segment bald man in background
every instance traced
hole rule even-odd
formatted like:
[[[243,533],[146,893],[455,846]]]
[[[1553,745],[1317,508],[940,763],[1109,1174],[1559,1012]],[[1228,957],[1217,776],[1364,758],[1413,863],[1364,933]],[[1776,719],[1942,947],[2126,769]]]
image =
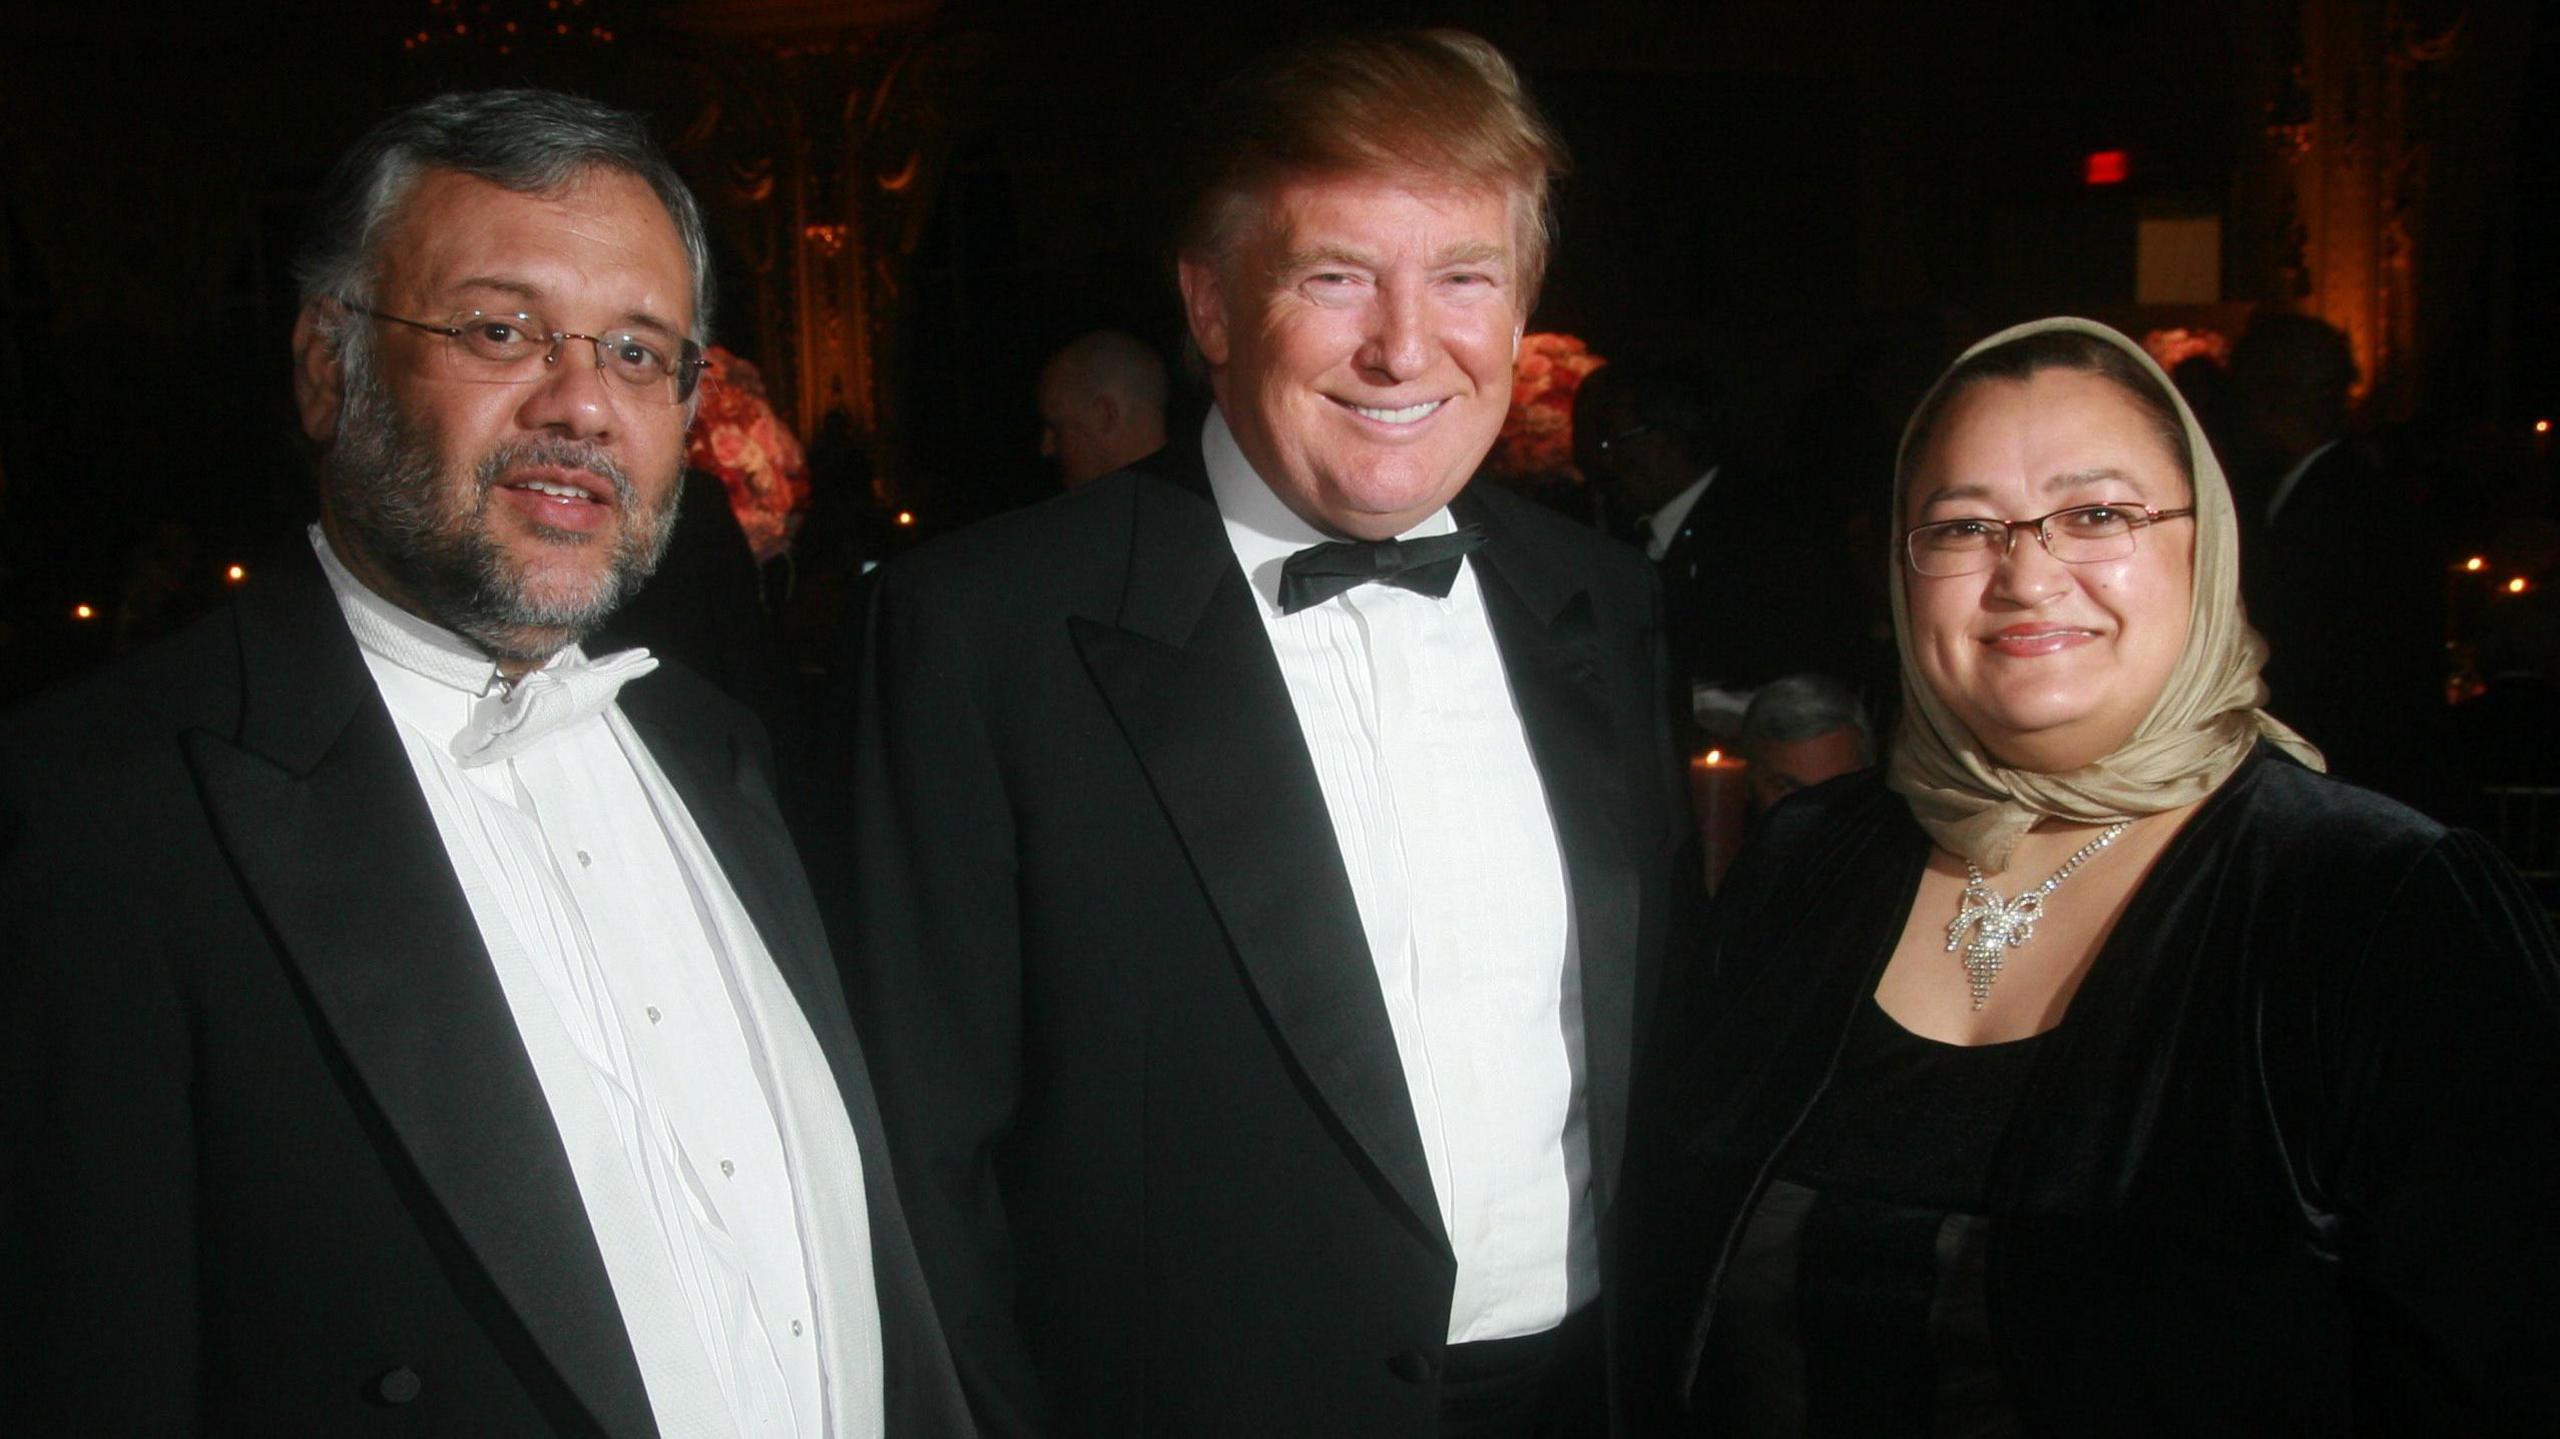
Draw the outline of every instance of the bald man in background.
[[[1144,460],[1165,445],[1166,370],[1156,351],[1142,341],[1121,331],[1099,330],[1075,338],[1046,363],[1038,383],[1037,401],[1042,420],[1042,454],[1057,461],[1063,486],[1069,489]]]

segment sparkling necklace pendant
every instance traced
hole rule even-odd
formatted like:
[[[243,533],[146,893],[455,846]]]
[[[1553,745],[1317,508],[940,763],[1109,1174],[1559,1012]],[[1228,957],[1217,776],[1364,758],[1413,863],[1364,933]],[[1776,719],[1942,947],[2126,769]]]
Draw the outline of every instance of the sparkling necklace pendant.
[[[1963,894],[1958,915],[1949,925],[1946,950],[1953,953],[1961,946],[1974,1010],[1982,1010],[2002,969],[2006,950],[2024,945],[2032,938],[2034,923],[2041,916],[2043,893],[2032,889],[2013,901],[2005,900],[1976,875]],[[1966,930],[1972,930],[1971,942],[1965,942]]]
[[[1945,951],[1953,954],[1961,948],[1974,1012],[1985,1008],[1992,985],[2003,970],[2006,951],[2025,945],[2031,939],[2046,897],[2072,876],[2087,860],[2113,843],[2130,827],[2130,821],[2116,821],[2067,859],[2048,879],[2008,901],[1991,888],[1976,863],[1966,861],[1967,885],[1960,898],[1958,913],[1948,925]]]

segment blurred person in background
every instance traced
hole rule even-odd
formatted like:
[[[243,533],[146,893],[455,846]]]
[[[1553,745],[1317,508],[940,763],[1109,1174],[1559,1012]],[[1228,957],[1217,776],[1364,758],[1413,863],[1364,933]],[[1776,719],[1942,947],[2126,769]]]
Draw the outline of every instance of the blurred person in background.
[[[1101,475],[1142,463],[1165,446],[1167,381],[1164,363],[1150,346],[1119,330],[1097,330],[1073,339],[1046,363],[1038,381],[1037,400],[1042,422],[1041,454],[1055,461],[1062,486],[1071,490]]]
[[[2242,514],[2248,561],[2243,578],[2250,621],[2268,643],[2267,681],[2283,699],[2287,721],[2324,752],[2337,775],[2434,811],[2441,806],[2437,777],[2446,736],[2444,553],[2409,483],[2349,421],[2358,369],[2346,335],[2315,317],[2278,313],[2259,316],[2233,350],[2230,387],[2241,420]]]
[[[1868,716],[1853,689],[1828,675],[1804,674],[1775,679],[1755,692],[1745,711],[1736,746],[1739,755],[1750,767],[1745,778],[1755,814],[1761,814],[1795,792],[1866,768],[1875,761]]]
[[[1827,570],[1816,562],[1812,537],[1793,517],[1787,496],[1766,478],[1728,464],[1708,390],[1694,373],[1635,361],[1613,362],[1585,378],[1575,393],[1573,433],[1578,466],[1594,480],[1607,502],[1614,532],[1642,548],[1662,580],[1666,644],[1673,668],[1665,699],[1693,746],[1703,736],[1730,739],[1754,688],[1774,678],[1845,657],[1851,638],[1834,633],[1825,621],[1839,597],[1822,593]]]

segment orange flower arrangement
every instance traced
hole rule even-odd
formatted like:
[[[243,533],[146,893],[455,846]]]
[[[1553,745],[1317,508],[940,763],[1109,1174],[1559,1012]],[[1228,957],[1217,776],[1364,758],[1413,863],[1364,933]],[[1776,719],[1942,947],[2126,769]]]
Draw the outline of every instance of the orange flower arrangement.
[[[2179,364],[2201,355],[2220,365],[2228,365],[2230,345],[2226,337],[2211,329],[2153,329],[2143,336],[2142,344],[2145,350],[2164,371],[2174,372]]]
[[[810,498],[810,480],[804,448],[771,407],[761,376],[751,363],[716,345],[705,352],[709,363],[699,387],[698,406],[688,440],[687,464],[720,477],[759,562],[785,553]]]
[[[1510,410],[1488,464],[1493,473],[1506,477],[1557,476],[1581,479],[1573,463],[1571,436],[1572,399],[1583,378],[1606,363],[1578,338],[1567,334],[1542,332],[1523,335],[1517,357]]]

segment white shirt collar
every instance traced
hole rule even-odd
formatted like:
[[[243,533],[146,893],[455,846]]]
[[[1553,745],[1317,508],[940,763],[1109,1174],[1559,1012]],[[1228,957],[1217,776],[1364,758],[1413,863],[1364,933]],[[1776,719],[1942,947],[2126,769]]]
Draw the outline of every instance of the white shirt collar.
[[[491,657],[463,637],[403,610],[364,584],[334,553],[321,526],[313,523],[307,533],[350,631],[364,653],[378,689],[395,716],[446,743],[461,732],[484,697],[505,694],[510,686]],[[584,663],[583,651],[573,643],[552,656],[545,664]]]
[[[360,581],[335,554],[321,525],[313,523],[307,534],[352,633],[361,648],[411,673],[475,697],[491,693],[501,683],[495,662],[462,638],[396,606]]]
[[[1209,483],[1232,547],[1248,581],[1268,616],[1280,614],[1278,595],[1282,564],[1297,551],[1338,538],[1319,531],[1289,508],[1254,469],[1236,441],[1221,411],[1213,404],[1204,423],[1201,442]],[[1445,505],[1396,537],[1407,538],[1451,533],[1458,527]]]
[[[2271,494],[2266,507],[2266,521],[2271,526],[2276,523],[2278,514],[2309,469],[2343,440],[2342,436],[2322,445],[2305,455],[2282,476]]]
[[[1647,520],[1651,535],[1647,548],[1649,558],[1660,560],[1686,521],[1687,517],[1719,472],[1720,466],[1710,466],[1704,473],[1655,511]]]

